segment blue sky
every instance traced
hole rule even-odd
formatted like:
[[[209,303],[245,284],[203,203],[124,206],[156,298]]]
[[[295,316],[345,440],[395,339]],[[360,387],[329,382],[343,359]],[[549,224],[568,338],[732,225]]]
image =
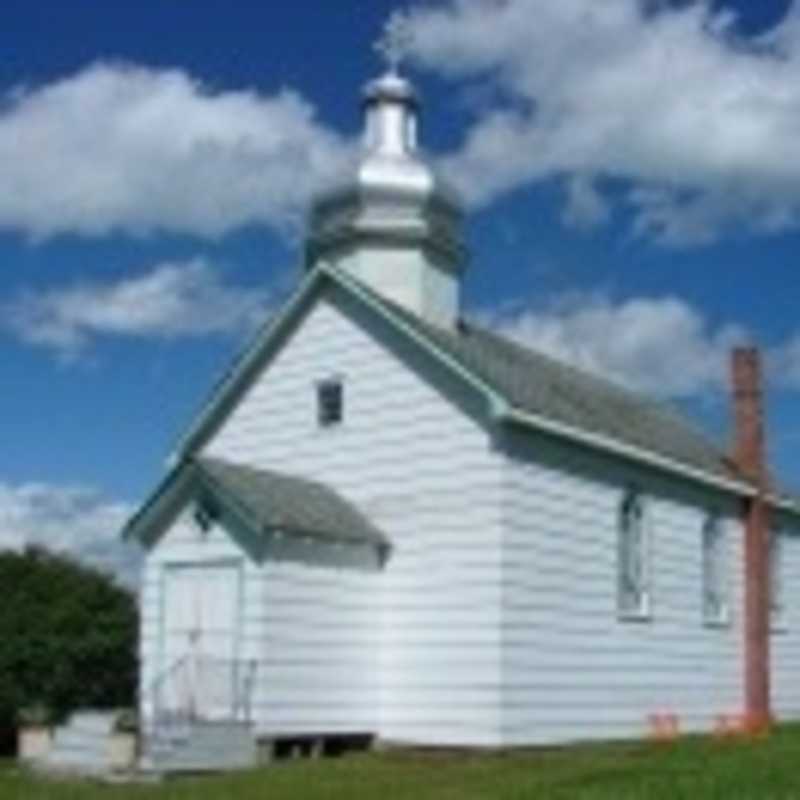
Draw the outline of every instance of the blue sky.
[[[253,326],[285,298],[297,279],[303,210],[311,193],[345,163],[360,134],[359,91],[381,68],[370,46],[396,3],[378,0],[345,10],[343,4],[165,3],[29,2],[7,2],[0,37],[0,164],[6,180],[0,208],[0,345],[5,382],[0,423],[0,518],[8,545],[40,539],[114,564],[114,527],[158,480],[170,449]],[[727,437],[726,354],[732,343],[756,341],[768,353],[772,455],[786,481],[800,486],[800,328],[796,256],[800,237],[800,12],[789,0],[720,3],[563,0],[442,0],[407,6],[415,35],[408,70],[424,98],[423,143],[469,203],[468,236],[472,256],[463,294],[466,309],[511,335],[683,406],[721,438]]]

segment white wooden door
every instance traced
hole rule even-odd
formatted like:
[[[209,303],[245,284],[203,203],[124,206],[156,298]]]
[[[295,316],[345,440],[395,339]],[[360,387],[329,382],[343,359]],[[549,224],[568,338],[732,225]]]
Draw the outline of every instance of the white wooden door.
[[[197,717],[211,719],[228,717],[234,701],[237,647],[239,626],[240,566],[232,561],[166,566],[163,604],[162,673],[169,676],[164,682],[162,702],[169,710],[189,713]]]

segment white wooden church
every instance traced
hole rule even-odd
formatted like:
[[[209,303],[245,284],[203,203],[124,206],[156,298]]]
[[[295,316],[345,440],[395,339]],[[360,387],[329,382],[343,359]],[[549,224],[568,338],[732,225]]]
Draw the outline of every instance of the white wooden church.
[[[147,549],[141,596],[141,708],[154,743],[168,726],[236,721],[264,741],[366,737],[388,744],[499,747],[645,736],[659,715],[670,715],[686,731],[710,731],[728,716],[800,718],[800,502],[777,489],[764,463],[757,353],[739,350],[734,359],[736,442],[728,454],[669,409],[521,346],[462,318],[459,299],[465,261],[459,201],[424,160],[417,146],[418,98],[394,67],[365,90],[366,139],[360,163],[341,184],[316,199],[309,220],[306,278],[216,386],[173,457],[171,470],[124,531]]]

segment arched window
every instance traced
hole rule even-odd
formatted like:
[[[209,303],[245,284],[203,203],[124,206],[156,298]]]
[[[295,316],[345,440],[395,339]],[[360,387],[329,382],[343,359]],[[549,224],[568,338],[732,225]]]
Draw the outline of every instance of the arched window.
[[[703,585],[703,612],[705,621],[709,623],[717,623],[726,622],[728,615],[728,605],[726,571],[725,539],[723,526],[718,514],[710,513],[704,521],[702,533]]]
[[[648,615],[650,610],[649,563],[649,540],[644,503],[639,492],[635,490],[629,490],[622,499],[619,509],[618,531],[619,543],[618,572],[618,608],[621,615],[628,617],[643,617]]]

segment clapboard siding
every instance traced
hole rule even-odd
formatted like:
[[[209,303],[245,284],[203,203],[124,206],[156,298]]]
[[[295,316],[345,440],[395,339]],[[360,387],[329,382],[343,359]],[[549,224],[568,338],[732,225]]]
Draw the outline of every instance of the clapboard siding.
[[[260,621],[259,666],[254,710],[256,721],[263,731],[273,736],[325,732],[368,732],[375,730],[377,695],[377,664],[373,646],[377,621],[372,613],[370,599],[377,594],[376,575],[365,571],[339,567],[266,561],[261,572],[265,596],[258,612]]]
[[[497,744],[499,733],[500,460],[463,389],[369,311],[333,288],[307,314],[300,325],[205,448],[207,455],[320,480],[357,504],[392,541],[392,552],[381,573],[265,563],[262,572],[265,590],[262,607],[250,613],[260,620],[262,634],[257,711],[259,726],[265,734],[312,731],[370,730],[389,740],[437,744]],[[315,382],[336,375],[344,380],[345,424],[324,431],[317,428]]]
[[[787,519],[778,519],[778,526],[785,537],[784,546],[783,579],[785,612],[780,624],[776,626],[771,639],[772,647],[773,711],[780,720],[800,720],[800,532],[795,521]]]
[[[521,434],[510,439],[505,481],[503,559],[503,732],[506,745],[631,737],[647,734],[649,714],[677,713],[685,730],[710,730],[719,714],[740,712],[742,699],[740,618],[742,532],[732,505],[722,497],[676,485],[640,469],[635,472],[610,459],[580,453],[546,439]],[[620,621],[617,611],[617,508],[626,487],[635,481],[646,496],[652,535],[652,617],[647,621]],[[701,601],[701,528],[709,508],[724,512],[728,547],[727,559],[732,617],[730,625],[712,629],[704,625]]]

